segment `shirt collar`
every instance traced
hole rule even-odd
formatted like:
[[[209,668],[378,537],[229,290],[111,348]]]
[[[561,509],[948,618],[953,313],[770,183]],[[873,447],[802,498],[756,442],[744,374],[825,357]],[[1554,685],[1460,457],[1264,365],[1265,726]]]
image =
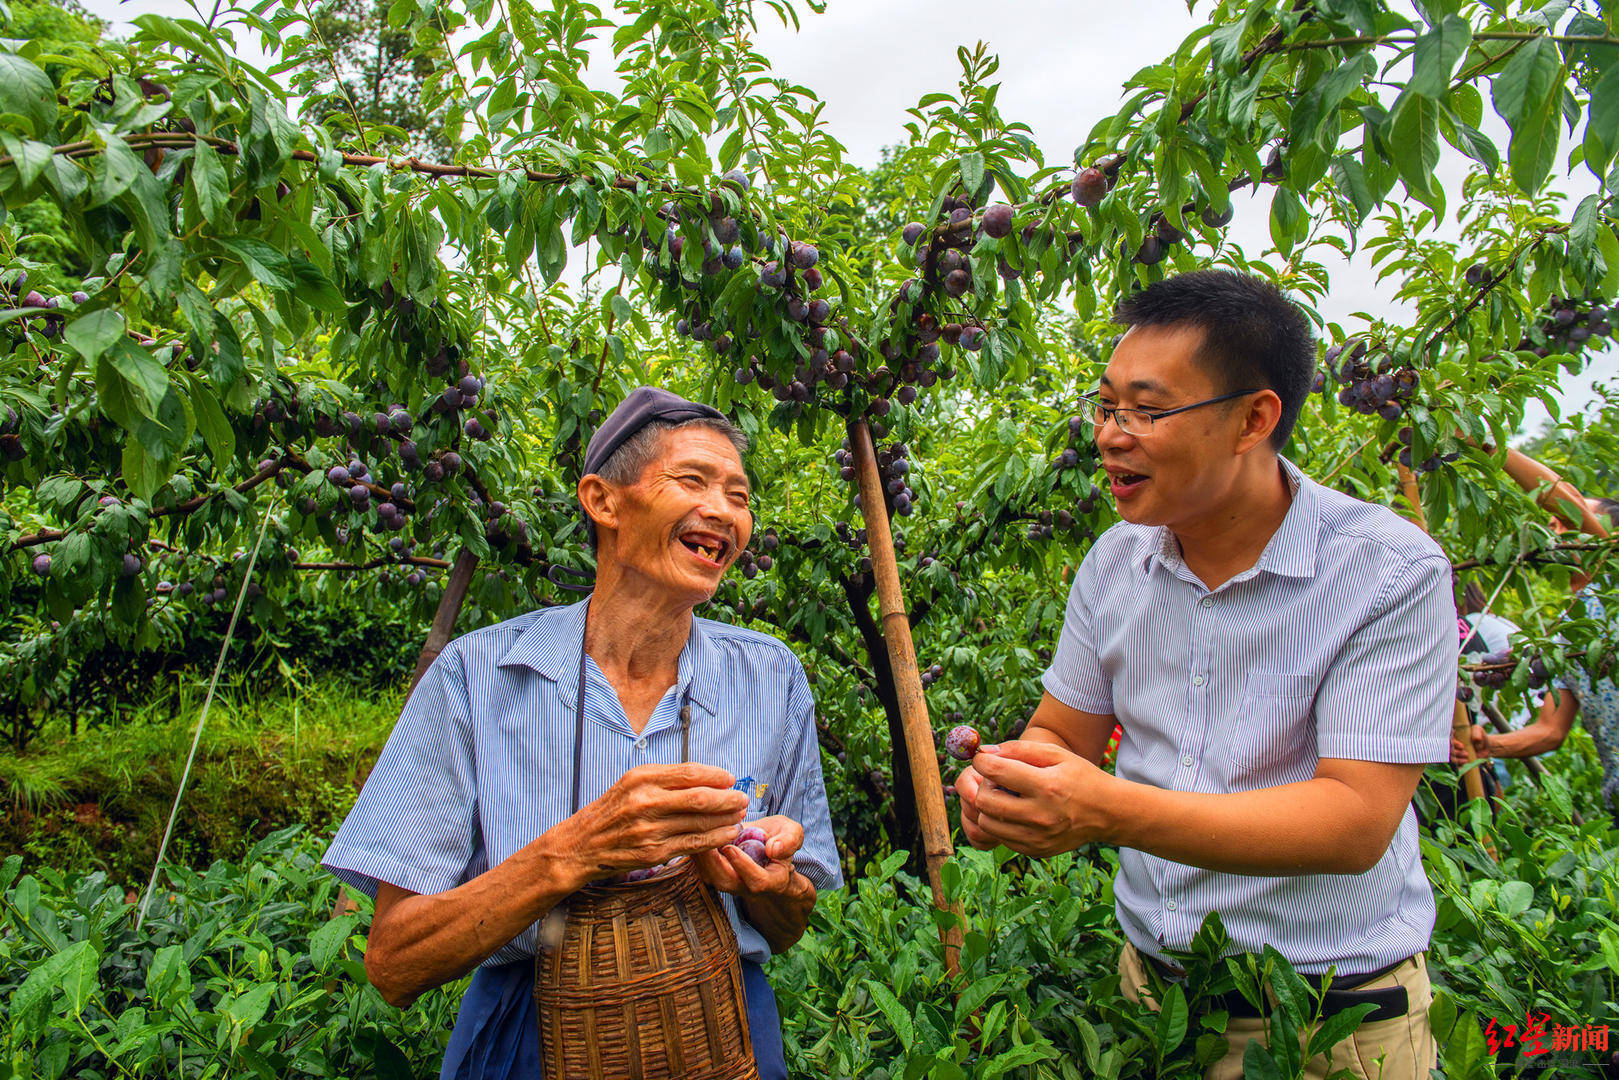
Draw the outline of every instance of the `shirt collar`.
[[[1287,459],[1278,455],[1278,461],[1291,488],[1292,500],[1283,521],[1268,543],[1254,567],[1232,579],[1233,582],[1245,580],[1262,571],[1278,575],[1307,578],[1314,576],[1320,527],[1320,507],[1316,484]],[[1156,543],[1148,541],[1142,562],[1143,572],[1150,574],[1156,562],[1175,572],[1184,566],[1178,541],[1166,525],[1156,528]]]
[[[498,662],[498,667],[525,666],[556,683],[561,704],[571,709],[574,705],[578,686],[579,652],[583,639],[589,602],[588,598],[568,606],[556,617],[537,619],[526,628]],[[689,683],[691,701],[712,714],[716,711],[718,696],[717,653],[702,625],[704,621],[694,615],[686,644],[678,658],[675,690],[679,695]]]

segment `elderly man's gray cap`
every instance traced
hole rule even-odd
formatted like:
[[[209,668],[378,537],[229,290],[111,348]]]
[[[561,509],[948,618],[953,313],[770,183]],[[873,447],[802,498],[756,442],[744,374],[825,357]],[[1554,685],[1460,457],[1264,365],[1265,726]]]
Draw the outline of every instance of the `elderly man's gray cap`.
[[[617,450],[649,423],[660,421],[675,424],[703,418],[724,420],[723,414],[710,406],[690,401],[662,388],[643,386],[632,391],[614,410],[592,437],[587,448],[583,466],[583,475],[598,473]]]

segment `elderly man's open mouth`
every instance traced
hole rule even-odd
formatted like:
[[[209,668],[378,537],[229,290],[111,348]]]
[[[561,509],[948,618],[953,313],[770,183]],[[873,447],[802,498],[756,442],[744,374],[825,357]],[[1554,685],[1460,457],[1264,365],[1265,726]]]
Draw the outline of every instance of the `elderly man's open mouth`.
[[[677,540],[696,557],[714,567],[723,567],[732,545],[730,540],[719,534],[705,531],[690,531],[679,534]]]

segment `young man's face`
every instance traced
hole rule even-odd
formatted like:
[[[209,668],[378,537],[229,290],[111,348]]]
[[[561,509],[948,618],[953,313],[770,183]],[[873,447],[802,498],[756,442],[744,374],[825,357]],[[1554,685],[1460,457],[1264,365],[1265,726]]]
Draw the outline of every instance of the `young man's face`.
[[[1134,435],[1121,430],[1114,417],[1095,429],[1095,439],[1120,516],[1135,524],[1185,526],[1204,520],[1220,502],[1235,478],[1250,397],[1240,397],[1156,420],[1149,434]],[[1118,344],[1102,377],[1097,397],[1106,406],[1159,412],[1209,399],[1227,392],[1196,359],[1204,332],[1195,326],[1133,327]]]
[[[751,536],[750,488],[741,460],[730,439],[708,427],[673,429],[662,436],[659,457],[647,466],[638,481],[618,490],[616,558],[625,569],[695,605],[711,598],[726,570],[733,564]]]

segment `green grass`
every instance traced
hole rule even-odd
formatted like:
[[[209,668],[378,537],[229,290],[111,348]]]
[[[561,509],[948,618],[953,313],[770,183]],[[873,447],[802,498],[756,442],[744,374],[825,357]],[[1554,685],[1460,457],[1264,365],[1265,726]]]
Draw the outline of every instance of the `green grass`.
[[[386,740],[403,702],[403,689],[377,694],[331,678],[261,696],[249,684],[222,685],[213,703],[167,858],[200,867],[217,858],[233,859],[277,827],[300,822],[318,834],[330,831],[346,812]],[[192,739],[206,686],[187,680],[155,691],[148,703],[125,711],[116,721],[70,735],[65,717],[54,717],[24,755],[0,751],[0,852],[23,854],[27,868],[43,863],[70,873],[104,870],[112,881],[138,887],[149,874]]]

